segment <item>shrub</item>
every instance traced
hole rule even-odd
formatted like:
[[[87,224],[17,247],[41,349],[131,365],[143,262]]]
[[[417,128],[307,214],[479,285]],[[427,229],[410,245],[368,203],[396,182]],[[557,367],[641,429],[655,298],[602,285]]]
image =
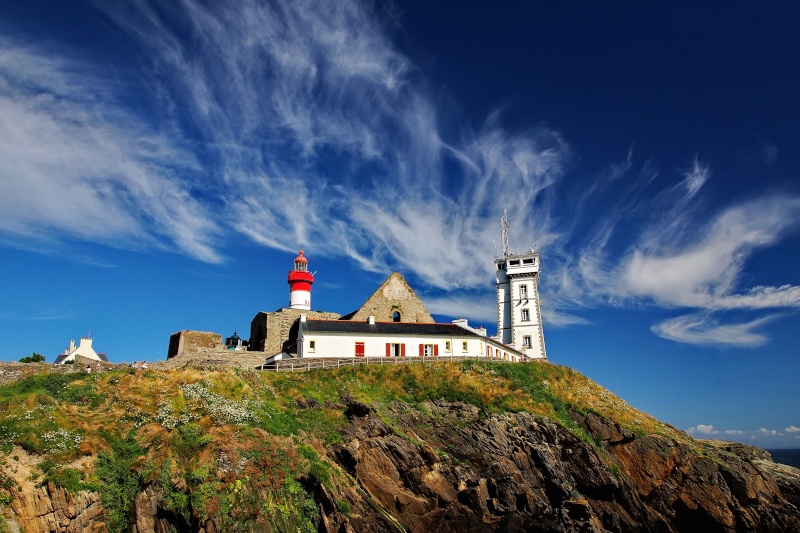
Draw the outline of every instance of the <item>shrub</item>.
[[[100,493],[105,513],[106,521],[110,531],[129,531],[133,528],[134,510],[134,503],[136,495],[142,488],[142,479],[140,474],[133,468],[145,451],[135,441],[133,430],[124,437],[103,431],[102,435],[109,445],[110,449],[101,451],[98,455],[95,465],[95,472],[102,486]]]
[[[27,356],[20,359],[19,362],[24,363],[38,363],[45,362],[46,360],[45,356],[34,352],[31,356]]]
[[[348,502],[343,500],[338,500],[337,503],[337,510],[342,514],[347,517],[349,517],[351,512],[351,508]]]

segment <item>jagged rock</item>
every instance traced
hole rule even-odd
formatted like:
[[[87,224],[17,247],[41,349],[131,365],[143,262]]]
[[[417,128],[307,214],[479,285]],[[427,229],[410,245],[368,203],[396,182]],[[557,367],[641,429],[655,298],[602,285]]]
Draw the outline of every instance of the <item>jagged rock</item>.
[[[22,532],[31,533],[57,532],[62,533],[97,533],[106,531],[100,499],[98,493],[82,491],[72,495],[63,488],[49,482],[43,486],[22,492],[12,485],[10,492],[13,498],[11,502],[12,518]]]
[[[800,483],[800,475],[790,472],[780,486],[771,470],[749,459],[760,454],[735,447],[718,450],[701,447],[694,450],[688,445],[660,435],[637,438],[633,433],[596,414],[572,413],[572,418],[605,445],[600,450],[557,424],[525,413],[494,415],[481,419],[475,406],[441,401],[425,403],[429,416],[402,404],[391,406],[392,428],[388,427],[374,410],[361,408],[343,434],[343,442],[329,448],[328,455],[352,475],[366,494],[408,531],[558,531],[562,532],[607,531],[800,531],[800,513],[781,492],[783,487],[793,487],[792,482]]]

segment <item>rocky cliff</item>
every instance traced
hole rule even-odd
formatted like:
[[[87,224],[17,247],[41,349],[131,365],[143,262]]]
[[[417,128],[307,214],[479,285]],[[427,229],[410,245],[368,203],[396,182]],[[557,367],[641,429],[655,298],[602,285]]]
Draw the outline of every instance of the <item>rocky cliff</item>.
[[[366,405],[351,409],[353,423],[346,429],[344,442],[327,451],[357,482],[375,506],[365,507],[365,514],[349,521],[355,530],[394,530],[395,521],[408,531],[598,531],[800,531],[800,512],[791,502],[800,487],[800,471],[771,463],[763,451],[735,444],[728,449],[710,443],[696,442],[694,447],[660,435],[637,436],[612,421],[593,414],[571,413],[597,442],[585,442],[554,422],[524,413],[503,413],[482,418],[477,408],[468,404],[435,401],[426,403],[422,412],[401,404],[391,405],[392,427]],[[327,531],[337,531],[341,521],[328,516]],[[779,481],[775,471],[786,473]]]
[[[30,471],[19,481],[20,472],[4,467],[6,492],[5,523],[6,531],[198,531],[202,532],[312,530],[333,532],[388,531],[543,531],[564,532],[641,531],[673,532],[800,531],[800,470],[771,462],[768,452],[740,444],[696,440],[628,408],[601,390],[574,372],[540,366],[528,382],[505,378],[502,366],[463,367],[459,365],[419,371],[396,369],[331,371],[289,376],[188,370],[139,374],[129,371],[92,378],[95,390],[104,391],[103,384],[125,385],[129,395],[125,401],[121,389],[114,392],[127,409],[143,394],[180,398],[183,411],[165,415],[164,402],[155,397],[151,419],[142,414],[125,441],[107,436],[93,448],[87,428],[79,452],[42,453],[40,460],[82,455],[91,459],[71,493],[57,483],[68,470],[47,466],[51,475],[35,486]],[[245,404],[251,410],[237,422],[219,416],[219,404],[230,410]],[[557,406],[532,400],[544,396],[524,384],[545,385]],[[584,395],[565,395],[558,383],[566,389],[584,391]],[[87,405],[78,401],[76,416]],[[110,481],[107,472],[123,478]],[[170,390],[171,379],[181,384]],[[117,500],[107,498],[112,489]]]

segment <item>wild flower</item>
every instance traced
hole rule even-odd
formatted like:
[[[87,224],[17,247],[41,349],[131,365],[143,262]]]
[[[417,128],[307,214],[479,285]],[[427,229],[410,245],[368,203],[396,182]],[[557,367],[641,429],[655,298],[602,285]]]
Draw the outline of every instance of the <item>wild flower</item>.
[[[83,437],[79,433],[70,431],[64,428],[60,428],[55,431],[49,431],[42,434],[41,439],[45,444],[44,448],[49,453],[58,453],[67,451],[78,445],[83,441]]]
[[[249,403],[245,401],[235,401],[216,394],[208,390],[211,385],[208,381],[202,381],[191,384],[182,384],[180,387],[187,399],[196,400],[204,405],[210,416],[216,421],[220,423],[227,423],[242,424],[256,419],[255,415],[249,407]]]

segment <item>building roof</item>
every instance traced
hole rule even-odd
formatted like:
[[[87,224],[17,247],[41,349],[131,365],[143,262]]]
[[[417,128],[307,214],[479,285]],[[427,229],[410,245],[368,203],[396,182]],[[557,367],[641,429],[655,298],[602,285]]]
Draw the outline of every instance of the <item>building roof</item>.
[[[473,336],[479,337],[481,336],[454,324],[432,323],[377,322],[373,324],[367,322],[342,320],[307,320],[303,326],[304,332],[349,333],[354,333],[428,335]]]
[[[302,325],[303,333],[337,333],[385,335],[418,335],[464,337],[464,336],[475,337],[514,353],[524,356],[525,355],[511,346],[505,345],[485,336],[455,324],[435,323],[376,322],[372,324],[367,322],[339,320],[307,320]]]

